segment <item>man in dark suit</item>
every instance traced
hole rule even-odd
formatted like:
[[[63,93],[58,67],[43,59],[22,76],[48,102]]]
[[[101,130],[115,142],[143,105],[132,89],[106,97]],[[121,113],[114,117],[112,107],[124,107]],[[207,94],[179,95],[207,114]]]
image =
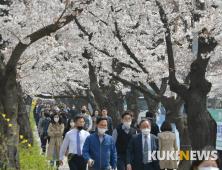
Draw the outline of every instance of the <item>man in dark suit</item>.
[[[160,133],[159,130],[159,126],[153,121],[154,117],[154,115],[151,111],[147,111],[149,112],[146,112],[146,118],[150,120],[151,122],[151,132],[150,133],[156,136],[157,136],[158,133]]]
[[[151,155],[148,154],[150,154],[154,151],[159,151],[159,139],[155,136],[151,134],[150,133],[151,128],[151,124],[150,120],[146,119],[142,119],[139,125],[139,126],[142,133],[137,134],[132,137],[127,149],[126,162],[127,166],[127,170],[160,170],[160,166],[159,161],[157,158],[157,154],[155,152],[155,158],[157,159],[152,159]]]
[[[110,135],[111,137],[113,133],[113,127],[112,118],[108,116],[107,115],[107,110],[104,106],[101,110],[102,114],[103,117],[107,118],[108,124],[107,130],[108,129],[106,132],[106,134]]]

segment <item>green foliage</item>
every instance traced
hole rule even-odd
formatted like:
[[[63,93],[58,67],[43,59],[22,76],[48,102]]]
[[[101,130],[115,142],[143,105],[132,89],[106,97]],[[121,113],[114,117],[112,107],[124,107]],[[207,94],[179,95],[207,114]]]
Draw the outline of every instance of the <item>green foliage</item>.
[[[51,170],[58,169],[55,167],[50,167],[50,163],[48,158],[44,155],[41,155],[40,152],[40,148],[37,144],[34,135],[34,145],[29,147],[28,147],[27,143],[20,143],[19,148],[20,167],[21,170],[41,170],[46,169]],[[30,121],[33,132],[34,131],[35,125],[35,120],[33,115],[31,111],[30,117]]]
[[[52,170],[57,168],[50,167],[50,163],[47,159],[46,156],[41,155],[40,153],[40,149],[38,145],[34,141],[34,146],[28,147],[25,146],[25,144],[20,143],[19,150],[20,166],[21,170],[26,170],[33,169],[31,170],[47,169]]]
[[[23,140],[19,145],[19,152],[20,166],[20,170],[55,170],[58,168],[56,167],[51,167],[50,160],[46,155],[41,155],[41,149],[38,145],[35,139],[35,137],[33,134],[34,140],[34,144],[32,147],[28,140],[24,139],[22,135],[20,135],[20,139],[23,139]],[[7,138],[0,134],[0,138],[4,139],[3,140],[2,145],[0,145],[0,154],[7,154],[4,149],[4,145],[3,144],[9,145],[13,145],[13,143],[8,140],[7,139]],[[35,128],[35,121],[33,113],[34,106],[32,106],[30,117],[30,121],[32,130],[33,132]],[[4,170],[6,169],[5,167],[7,164],[9,160],[10,159],[6,156],[4,157],[6,157],[3,163],[3,168]],[[11,168],[7,168],[7,170],[11,170]],[[19,135],[17,134],[16,134],[14,135]],[[1,167],[0,170],[2,170]]]

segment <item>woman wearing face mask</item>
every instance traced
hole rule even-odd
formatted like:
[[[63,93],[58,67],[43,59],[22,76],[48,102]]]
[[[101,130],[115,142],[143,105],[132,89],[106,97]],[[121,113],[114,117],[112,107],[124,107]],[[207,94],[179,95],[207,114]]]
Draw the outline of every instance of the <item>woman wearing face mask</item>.
[[[162,124],[160,130],[161,128],[162,133],[158,133],[159,142],[160,156],[161,157],[163,157],[163,154],[167,155],[167,150],[168,152],[172,151],[176,152],[178,147],[177,148],[176,134],[174,133],[172,133],[172,127],[170,123],[171,122],[165,121]],[[168,169],[166,170],[171,170],[179,168],[178,167],[176,158],[177,158],[176,154],[173,154],[174,160],[170,160],[164,159],[165,160],[160,160],[160,168],[163,170]]]
[[[92,129],[90,130],[90,134],[91,134],[95,133],[96,129],[96,122],[99,115],[99,111],[97,109],[92,115]]]
[[[214,155],[214,158],[213,157],[209,157],[209,159],[204,159],[204,156],[202,159],[198,159],[198,158],[197,156],[197,160],[194,160],[191,165],[190,170],[220,170],[221,166],[220,168],[220,159],[217,153],[213,154],[212,154],[214,150],[215,151],[216,151],[215,149],[209,146],[205,147],[201,152],[204,152],[210,151],[211,153],[210,155]],[[216,160],[212,160],[215,158],[216,155],[217,159]],[[201,154],[203,153],[199,153]]]
[[[67,125],[64,131],[63,135],[63,139],[64,139],[67,132],[74,129],[75,128],[74,119],[74,118],[69,118],[68,123],[67,121]],[[68,147],[65,153],[65,156],[68,157],[69,153],[69,149]]]
[[[50,137],[50,141],[47,152],[47,156],[49,157],[53,157],[54,150],[55,152],[55,159],[57,160],[56,163],[57,168],[59,165],[59,154],[60,150],[63,140],[62,135],[64,131],[64,124],[62,122],[61,118],[59,118],[59,114],[57,113],[56,112],[53,116],[52,122],[49,125],[48,130],[47,132]]]

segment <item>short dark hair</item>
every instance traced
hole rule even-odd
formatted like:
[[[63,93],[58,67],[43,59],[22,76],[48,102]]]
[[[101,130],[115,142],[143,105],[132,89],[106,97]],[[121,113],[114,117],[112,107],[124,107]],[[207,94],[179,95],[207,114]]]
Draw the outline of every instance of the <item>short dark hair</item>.
[[[107,121],[108,124],[108,122],[107,118],[103,117],[98,117],[97,120],[96,124],[99,124],[100,121],[105,120]]]
[[[151,111],[147,111],[146,114],[146,119],[147,117],[152,118],[154,115]]]
[[[198,156],[197,159],[192,161],[192,162],[191,166],[189,170],[193,170],[195,166],[196,168],[205,160],[203,156],[202,159],[198,159]],[[214,148],[211,146],[205,146],[201,151],[201,152],[206,151],[204,152],[208,151],[213,152],[211,151],[216,151],[215,148]],[[220,164],[221,161],[219,155],[218,154],[218,150],[217,152],[217,160],[215,160],[219,169],[222,167],[220,167],[221,163]],[[202,156],[202,153],[201,154]]]
[[[46,117],[50,117],[50,113],[49,112],[45,112],[44,115]]]
[[[77,122],[79,120],[77,119],[83,118],[84,120],[84,116],[80,114],[76,115],[74,118],[74,122]]]
[[[101,113],[104,109],[105,110],[107,111],[107,110],[104,106],[101,110]]]
[[[124,116],[128,115],[131,116],[132,119],[132,114],[130,112],[126,111],[122,114],[122,118],[123,120]]]
[[[146,121],[148,121],[151,126],[151,121],[148,119],[142,119],[139,124],[139,127],[141,127],[141,124]]]
[[[64,118],[66,118],[66,113],[65,112],[61,112],[60,115]]]
[[[172,127],[169,121],[164,121],[162,124],[160,129],[162,132],[167,131],[172,131]]]
[[[132,124],[133,126],[136,122],[137,124],[137,122],[136,118],[133,118],[132,120]]]

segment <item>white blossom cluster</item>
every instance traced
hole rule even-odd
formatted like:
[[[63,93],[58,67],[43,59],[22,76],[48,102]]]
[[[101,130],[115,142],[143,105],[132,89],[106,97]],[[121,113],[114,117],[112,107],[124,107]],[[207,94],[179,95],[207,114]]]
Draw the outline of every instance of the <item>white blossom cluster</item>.
[[[129,65],[118,76],[127,81],[140,82],[148,86],[148,82],[155,81],[159,87],[161,78],[168,76],[169,72],[168,59],[165,38],[165,29],[160,17],[159,9],[155,0],[95,0],[87,5],[82,4],[86,1],[60,0],[31,0],[26,2],[14,0],[10,6],[0,6],[1,10],[9,8],[9,15],[0,17],[0,33],[5,41],[10,42],[5,50],[2,50],[5,56],[4,62],[7,63],[12,53],[19,41],[28,45],[31,40],[26,36],[38,30],[56,22],[66,7],[69,6],[60,21],[64,20],[64,17],[72,14],[76,14],[77,19],[85,33],[78,26],[74,20],[67,25],[49,36],[43,38],[29,46],[19,61],[18,70],[18,79],[21,83],[25,92],[31,95],[45,91],[56,94],[60,91],[68,90],[68,86],[75,90],[80,89],[89,88],[89,73],[88,62],[97,67],[96,72],[98,79],[102,79],[105,85],[110,85],[111,73],[118,74],[113,71],[112,63],[115,58],[121,64]],[[190,65],[196,58],[196,54],[192,53],[192,40],[196,38],[194,33],[200,32],[203,28],[207,28],[209,36],[214,37],[218,43],[217,48],[207,57],[211,57],[206,75],[208,80],[212,82],[213,86],[210,95],[215,96],[220,93],[221,65],[221,48],[222,36],[221,31],[222,25],[222,2],[218,0],[204,0],[206,6],[205,10],[198,10],[195,5],[193,0],[161,0],[160,3],[166,15],[171,33],[176,70],[178,80],[182,83],[190,69]],[[90,60],[81,56],[85,48],[92,54]],[[127,88],[119,83],[116,86],[116,92],[121,91],[125,93]],[[193,18],[193,14],[201,14],[200,21],[194,23]],[[79,15],[73,12],[76,7],[84,9]],[[90,33],[93,36],[89,39]],[[217,8],[211,6],[217,6]]]

